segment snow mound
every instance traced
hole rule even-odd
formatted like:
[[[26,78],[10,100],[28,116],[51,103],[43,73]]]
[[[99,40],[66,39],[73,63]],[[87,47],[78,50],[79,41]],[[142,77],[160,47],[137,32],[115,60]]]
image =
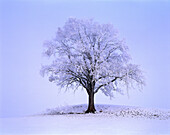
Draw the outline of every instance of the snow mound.
[[[107,115],[115,117],[125,117],[140,118],[157,119],[161,119],[161,120],[165,119],[169,119],[170,117],[170,110],[169,110],[151,109],[138,107],[128,106],[110,105],[100,105],[100,104],[95,106],[96,108],[96,113],[90,115]],[[88,115],[90,114],[85,114],[86,108],[87,110],[87,105],[82,104],[82,105],[65,106],[59,107],[52,109],[48,109],[41,115],[62,115],[79,114]]]

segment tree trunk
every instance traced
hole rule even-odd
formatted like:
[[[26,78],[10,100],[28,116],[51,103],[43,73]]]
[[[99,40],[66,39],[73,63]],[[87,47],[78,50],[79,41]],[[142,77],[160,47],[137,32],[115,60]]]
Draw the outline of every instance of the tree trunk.
[[[89,98],[89,101],[88,108],[85,113],[95,113],[96,110],[94,104],[94,92],[92,92],[88,94]]]

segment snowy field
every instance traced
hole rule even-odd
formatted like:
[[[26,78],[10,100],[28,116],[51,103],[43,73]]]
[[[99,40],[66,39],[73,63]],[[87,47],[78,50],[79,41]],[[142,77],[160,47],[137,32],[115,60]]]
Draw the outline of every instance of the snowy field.
[[[76,106],[60,107],[53,109],[49,109],[41,114],[32,116],[13,118],[0,118],[1,125],[0,126],[0,135],[49,135],[95,135],[93,134],[102,135],[170,135],[170,110],[160,110],[141,108],[136,107],[120,106],[98,105],[96,107],[97,111],[96,114],[82,114],[85,110],[87,106],[85,105],[78,105]]]

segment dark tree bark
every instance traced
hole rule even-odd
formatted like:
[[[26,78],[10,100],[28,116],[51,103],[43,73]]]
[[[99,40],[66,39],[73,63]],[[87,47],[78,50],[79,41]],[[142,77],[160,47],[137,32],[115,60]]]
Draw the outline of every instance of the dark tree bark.
[[[88,108],[85,113],[95,113],[96,110],[94,104],[94,92],[93,91],[89,93],[88,94],[89,97]]]

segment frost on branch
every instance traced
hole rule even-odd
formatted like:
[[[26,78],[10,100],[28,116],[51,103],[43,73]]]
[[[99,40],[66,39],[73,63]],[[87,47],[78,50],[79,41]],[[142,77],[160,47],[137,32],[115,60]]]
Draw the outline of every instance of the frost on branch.
[[[107,96],[112,97],[114,91],[124,94],[124,87],[130,88],[135,86],[139,86],[139,87],[144,85],[144,81],[142,73],[138,65],[132,64],[130,62],[131,58],[128,52],[128,48],[125,44],[124,40],[119,40],[117,32],[111,24],[100,24],[91,20],[82,20],[74,18],[70,18],[65,24],[64,27],[58,29],[54,40],[45,42],[44,44],[46,48],[45,54],[53,59],[52,65],[43,66],[41,71],[43,75],[46,74],[49,76],[49,81],[55,83],[60,86],[64,87],[65,86],[70,87],[70,86],[78,88],[79,86],[84,88],[88,93],[96,93],[100,90]]]

